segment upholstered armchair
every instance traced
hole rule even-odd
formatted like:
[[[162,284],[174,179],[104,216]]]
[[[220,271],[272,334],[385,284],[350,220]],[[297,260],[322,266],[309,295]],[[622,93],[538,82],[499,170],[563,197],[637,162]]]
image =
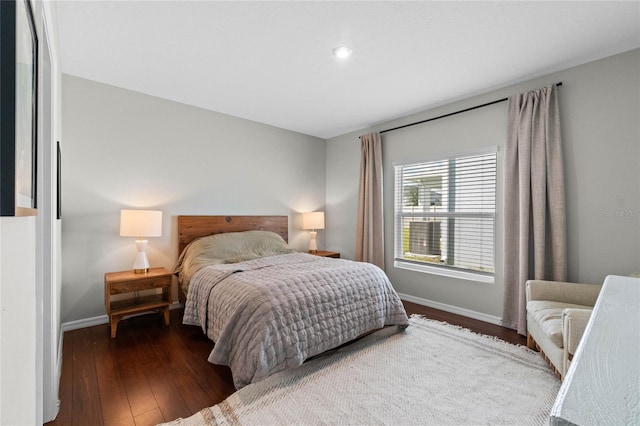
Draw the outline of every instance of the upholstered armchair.
[[[527,332],[527,346],[540,351],[560,379],[563,379],[589,319],[602,285],[536,280],[529,280],[526,284]]]

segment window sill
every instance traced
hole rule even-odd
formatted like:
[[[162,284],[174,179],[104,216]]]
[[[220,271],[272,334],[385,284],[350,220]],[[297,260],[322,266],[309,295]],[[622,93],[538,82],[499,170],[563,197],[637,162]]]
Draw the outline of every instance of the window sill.
[[[490,284],[494,284],[494,275],[489,275],[476,273],[443,268],[436,267],[399,260],[394,260],[394,267],[413,271],[449,277],[454,278],[467,280]]]

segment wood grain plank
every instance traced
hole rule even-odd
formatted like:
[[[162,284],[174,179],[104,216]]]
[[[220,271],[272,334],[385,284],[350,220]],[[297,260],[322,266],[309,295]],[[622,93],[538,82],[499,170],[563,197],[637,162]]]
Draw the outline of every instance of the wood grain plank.
[[[116,365],[125,388],[133,417],[137,416],[158,408],[153,392],[149,384],[142,368],[137,364],[136,345],[136,340],[140,338],[140,328],[135,326],[143,316],[129,319],[129,327],[125,327],[121,329],[115,341],[117,356],[115,357]]]
[[[102,412],[99,395],[99,389],[94,360],[93,347],[90,328],[79,329],[74,336],[73,351],[73,373],[74,379],[72,403],[73,405],[73,417],[71,425],[103,425]]]
[[[94,327],[90,329],[93,343],[95,364],[97,373],[97,377],[104,424],[107,425],[135,425],[125,388],[115,359],[115,351],[116,343],[103,337],[109,332],[101,327]]]
[[[185,358],[184,365],[190,373],[215,403],[220,402],[235,391],[231,371],[228,366],[215,365],[208,362],[205,363],[201,362],[202,359],[207,360],[210,353],[213,348],[213,343],[204,335],[199,327],[193,326],[182,326],[185,332],[176,334],[176,336],[184,347],[192,349],[182,353]]]
[[[204,358],[202,351],[195,350],[184,346],[180,340],[175,338],[179,327],[169,327],[167,333],[153,330],[148,334],[152,349],[163,366],[163,369],[170,378],[177,390],[188,407],[191,413],[198,411],[213,404],[214,396],[209,394],[208,390],[201,387],[192,371],[187,367],[188,363],[195,362],[201,363]],[[193,354],[198,358],[195,360],[186,356],[186,354]]]
[[[168,421],[180,417],[188,417],[191,411],[184,400],[178,389],[173,382],[171,372],[167,367],[171,368],[171,361],[154,350],[152,340],[156,340],[163,341],[168,332],[168,327],[150,327],[146,335],[136,341],[136,353],[137,363],[144,371],[157,403],[164,419]]]
[[[152,426],[156,425],[165,421],[165,420],[159,408],[154,409],[141,414],[135,417],[135,426]]]

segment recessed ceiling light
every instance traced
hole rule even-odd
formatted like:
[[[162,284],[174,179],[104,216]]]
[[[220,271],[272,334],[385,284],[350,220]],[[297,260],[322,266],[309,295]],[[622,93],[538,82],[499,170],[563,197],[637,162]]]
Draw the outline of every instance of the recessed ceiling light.
[[[340,59],[344,59],[350,56],[353,50],[345,46],[341,46],[333,49],[333,55]]]

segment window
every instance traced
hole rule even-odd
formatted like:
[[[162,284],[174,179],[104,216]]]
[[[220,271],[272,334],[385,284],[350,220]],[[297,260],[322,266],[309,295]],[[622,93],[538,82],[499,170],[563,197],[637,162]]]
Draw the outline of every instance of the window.
[[[479,151],[444,156],[422,162],[395,165],[395,266],[403,268],[493,283],[494,265],[494,241],[496,198],[496,177],[497,147],[491,147]]]

